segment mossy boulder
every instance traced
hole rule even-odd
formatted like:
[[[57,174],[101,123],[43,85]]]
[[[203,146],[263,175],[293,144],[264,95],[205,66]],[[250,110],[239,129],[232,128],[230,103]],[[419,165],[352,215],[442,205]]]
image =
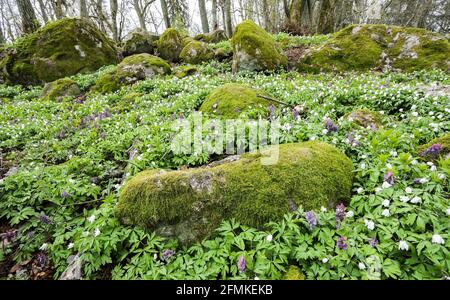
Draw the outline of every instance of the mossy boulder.
[[[175,72],[175,76],[181,79],[182,78],[196,74],[198,71],[198,69],[196,67],[192,66],[180,66],[173,72]]]
[[[283,280],[305,280],[305,276],[304,275],[301,271],[299,267],[291,265],[292,266],[289,266],[287,271],[283,277]]]
[[[36,31],[21,38],[5,50],[0,61],[0,76],[3,82],[12,84],[33,85],[49,82],[79,73],[86,73],[95,71],[105,65],[118,63],[118,53],[115,43],[109,39],[92,23],[85,19],[71,18],[65,18],[48,24]]]
[[[276,106],[276,103],[261,97],[261,96],[265,97],[269,96],[263,91],[257,90],[241,84],[230,83],[222,86],[212,91],[207,97],[201,106],[199,111],[220,116],[231,119],[236,118],[241,114],[252,109],[262,109],[267,112],[271,105]]]
[[[197,41],[191,41],[184,47],[180,54],[180,58],[183,62],[193,64],[197,64],[211,60],[214,56],[214,52],[209,47],[206,43],[201,42]]]
[[[50,83],[46,83],[40,95],[41,99],[48,100],[55,100],[60,101],[66,97],[75,97],[81,95],[81,90],[76,82],[69,78],[62,78],[57,80]]]
[[[99,76],[93,88],[93,91],[103,93],[112,92],[118,90],[121,86],[130,85],[138,81],[153,78],[158,75],[164,75],[171,74],[171,69],[169,64],[164,60],[158,57],[145,53],[138,54],[127,57],[115,68],[108,72]]]
[[[183,37],[176,29],[172,28],[168,28],[161,36],[157,43],[157,46],[160,57],[166,60],[173,62],[179,62],[179,56],[184,46]]]
[[[340,202],[347,202],[351,196],[353,173],[353,165],[350,159],[333,146],[322,142],[311,142],[280,145],[278,149],[278,163],[269,165],[261,164],[263,155],[259,152],[252,152],[204,167],[177,171],[153,170],[142,172],[127,182],[121,191],[116,214],[123,223],[149,228],[163,236],[177,238],[184,244],[188,244],[211,235],[223,219],[233,218],[245,225],[261,228],[268,222],[282,219],[284,215],[300,206],[307,210],[323,207],[333,207]]]
[[[193,39],[207,43],[218,43],[223,41],[228,40],[228,38],[224,30],[218,29],[210,33],[206,34],[200,34],[194,37],[196,38]]]
[[[310,72],[331,71],[340,72],[354,70],[362,71],[367,70],[395,70],[410,71],[439,68],[445,71],[450,71],[450,43],[443,35],[422,29],[382,25],[351,25],[338,32],[324,45],[306,52],[300,59],[297,66],[298,70]]]
[[[155,42],[159,40],[159,35],[150,33],[144,30],[140,29],[136,29],[128,34],[122,46],[122,57],[126,57],[131,55],[144,53],[153,54],[154,52],[154,46]]]
[[[236,28],[231,40],[233,49],[233,71],[235,72],[241,70],[257,71],[274,70],[287,67],[288,61],[287,57],[282,53],[282,49],[276,42],[270,34],[250,20],[248,20],[239,24]]]
[[[357,125],[365,128],[369,128],[373,130],[375,130],[379,129],[382,123],[381,115],[379,113],[372,111],[368,109],[359,109],[352,112],[345,116],[347,119],[351,121]]]
[[[441,157],[445,159],[449,159],[450,157],[450,133],[435,139],[434,139],[428,143],[419,147],[419,155],[425,158],[426,159],[437,159]]]

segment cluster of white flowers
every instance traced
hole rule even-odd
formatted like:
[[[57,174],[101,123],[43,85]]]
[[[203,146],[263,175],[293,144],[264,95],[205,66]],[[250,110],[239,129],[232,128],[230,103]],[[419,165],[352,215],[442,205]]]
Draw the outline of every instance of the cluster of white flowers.
[[[369,220],[364,219],[365,226],[370,230],[374,230],[375,226],[374,222]]]
[[[444,245],[442,244],[445,244],[445,242],[443,238],[438,234],[434,234],[432,237],[432,243]]]
[[[347,212],[346,215],[347,218],[352,218],[354,216],[354,212],[350,210],[350,211]]]
[[[406,241],[402,240],[399,243],[399,250],[403,251],[407,251],[409,248],[409,247]]]

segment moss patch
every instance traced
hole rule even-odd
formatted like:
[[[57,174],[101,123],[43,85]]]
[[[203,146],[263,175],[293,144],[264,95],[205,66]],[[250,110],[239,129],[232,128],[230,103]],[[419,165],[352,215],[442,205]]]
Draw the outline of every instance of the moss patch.
[[[124,57],[136,54],[146,53],[150,54],[154,54],[154,44],[160,37],[156,35],[152,35],[148,32],[144,30],[139,29],[133,31],[129,34],[127,38],[124,42],[122,46],[122,54]]]
[[[365,128],[369,127],[373,130],[379,129],[382,123],[381,115],[379,113],[372,111],[368,109],[359,109],[352,112],[344,117],[350,120],[359,126],[361,126]]]
[[[288,62],[287,57],[282,54],[282,49],[266,31],[254,23],[253,21],[247,20],[237,26],[231,40],[233,49],[233,71],[246,70],[257,71],[274,70],[286,67]]]
[[[81,92],[80,88],[76,82],[69,78],[62,78],[50,83],[46,84],[43,89],[40,97],[44,100],[57,100],[59,101],[65,97],[73,97],[80,96]]]
[[[36,31],[17,40],[12,46],[7,49],[0,62],[1,77],[7,83],[28,85],[40,84],[79,73],[85,73],[95,71],[102,66],[117,63],[117,50],[115,44],[102,33],[90,22],[84,19],[72,18],[65,18],[48,24]]]
[[[198,71],[198,69],[196,67],[192,66],[179,66],[175,71],[175,76],[179,78],[182,78],[196,74]]]
[[[183,38],[181,34],[177,30],[173,28],[168,28],[161,36],[157,44],[158,51],[161,57],[169,61],[178,62],[180,54],[184,46]]]
[[[299,267],[290,265],[288,269],[284,276],[283,275],[283,280],[305,280],[305,276],[304,275],[301,271]]]
[[[353,165],[351,160],[334,147],[325,143],[315,141],[303,143],[279,145],[279,163],[271,165],[261,165],[261,153],[251,153],[241,156],[239,160],[214,166],[180,171],[172,171],[154,170],[142,172],[126,183],[121,192],[116,214],[122,222],[157,230],[160,234],[178,238],[185,244],[211,235],[213,231],[223,219],[234,218],[247,226],[260,227],[269,221],[279,220],[288,212],[300,204],[307,210],[320,208],[321,206],[332,207],[339,202],[348,200],[351,195]]]
[[[228,40],[228,38],[224,30],[221,30],[219,29],[207,34],[200,34],[196,36],[195,37],[194,39],[198,41],[201,41],[207,43],[217,43]]]
[[[381,69],[396,69],[406,71],[440,68],[445,71],[450,71],[450,43],[444,36],[421,29],[382,25],[352,25],[336,33],[333,38],[324,45],[309,51],[299,60],[297,68],[301,71],[313,72],[328,71],[340,71]]]
[[[184,47],[180,54],[180,58],[183,62],[193,64],[197,64],[211,60],[214,56],[214,52],[209,48],[207,44],[202,42],[196,41],[191,41]]]
[[[104,93],[112,92],[117,90],[124,85],[129,85],[141,80],[152,78],[158,75],[164,75],[171,74],[171,69],[169,64],[164,60],[158,57],[145,53],[138,54],[127,57],[115,68],[99,77],[92,89],[94,91]]]
[[[271,105],[277,106],[274,102],[258,97],[258,95],[268,96],[262,91],[256,90],[243,85],[232,83],[234,84],[227,84],[212,91],[207,97],[201,106],[200,111],[225,117],[230,119],[239,117],[238,116],[242,113],[251,109],[260,108],[267,112],[267,108]]]

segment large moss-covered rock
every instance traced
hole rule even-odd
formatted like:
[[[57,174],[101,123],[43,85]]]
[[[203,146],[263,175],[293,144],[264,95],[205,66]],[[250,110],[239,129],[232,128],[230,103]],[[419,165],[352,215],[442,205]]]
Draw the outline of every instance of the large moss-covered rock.
[[[105,65],[117,63],[118,56],[115,44],[96,28],[96,26],[85,19],[71,18],[65,18],[48,24],[36,31],[21,38],[5,50],[0,61],[0,76],[4,82],[14,84],[21,84],[25,85],[40,84],[53,81],[57,79],[83,72],[92,72]]]
[[[93,91],[104,93],[116,91],[123,85],[130,85],[140,80],[152,78],[158,75],[165,75],[171,73],[170,65],[164,60],[158,57],[145,53],[138,54],[127,57],[115,68],[99,77],[96,82],[93,88]]]
[[[173,62],[179,62],[179,56],[184,46],[183,37],[176,29],[172,28],[168,28],[161,36],[157,44],[158,51],[160,56],[166,60]]]
[[[184,47],[180,54],[180,58],[183,62],[193,64],[198,64],[210,60],[214,57],[214,53],[212,49],[210,49],[206,43],[197,41],[191,41]]]
[[[81,95],[81,90],[76,82],[69,78],[62,78],[50,83],[48,83],[45,85],[41,93],[41,99],[48,100],[55,100],[59,101],[66,97],[75,97]]]
[[[407,28],[383,25],[352,25],[338,32],[326,44],[314,49],[310,49],[300,60],[297,68],[301,71],[319,72],[324,71],[334,71],[365,70],[375,69],[386,70],[395,69],[409,71],[438,68],[446,71],[450,71],[450,43],[443,35],[416,28]]]
[[[200,34],[194,37],[196,38],[193,39],[207,43],[218,43],[223,41],[228,40],[228,38],[224,30],[218,29],[210,33],[204,34]]]
[[[282,52],[281,48],[267,32],[252,21],[248,20],[238,25],[236,28],[231,41],[233,49],[233,71],[245,70],[256,71],[273,70],[286,67],[288,62],[287,57]]]
[[[242,113],[254,109],[263,108],[266,112],[270,105],[276,106],[276,103],[259,96],[267,97],[267,94],[263,91],[257,90],[244,85],[232,83],[220,87],[212,91],[207,97],[201,106],[199,111],[220,116],[231,119],[236,118]]]
[[[303,143],[279,145],[279,163],[268,165],[261,164],[261,152],[249,153],[207,167],[176,171],[153,170],[140,173],[125,184],[121,192],[116,214],[122,222],[148,228],[156,231],[160,235],[177,238],[185,244],[210,236],[222,220],[232,218],[248,226],[261,227],[269,221],[277,221],[290,211],[294,210],[301,205],[307,210],[333,206],[342,201],[347,201],[351,195],[353,165],[350,159],[334,147],[325,143],[316,141]]]
[[[159,40],[159,36],[155,34],[152,34],[144,30],[140,29],[136,29],[129,33],[126,38],[122,46],[122,56],[124,57],[136,54],[146,53],[150,54],[154,54],[154,43]]]

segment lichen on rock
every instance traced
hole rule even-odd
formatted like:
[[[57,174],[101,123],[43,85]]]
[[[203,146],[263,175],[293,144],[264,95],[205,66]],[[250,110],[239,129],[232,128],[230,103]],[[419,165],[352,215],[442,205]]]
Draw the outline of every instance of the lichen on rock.
[[[184,47],[180,54],[180,58],[183,62],[193,64],[197,64],[211,60],[214,56],[214,52],[209,47],[206,43],[197,41],[191,41]]]
[[[62,78],[55,81],[46,84],[42,90],[40,98],[44,100],[55,100],[60,101],[66,97],[75,97],[81,95],[81,90],[76,82],[69,78]]]
[[[171,69],[169,64],[164,60],[158,57],[145,53],[127,56],[117,67],[99,77],[92,89],[94,91],[103,93],[112,92],[119,89],[122,85],[130,85],[140,80],[152,78],[158,75],[164,75],[171,74]]]
[[[369,128],[372,130],[376,130],[380,128],[381,124],[381,116],[379,113],[366,109],[358,109],[346,115],[346,118],[359,126],[361,126],[365,128]]]
[[[240,70],[259,71],[274,70],[284,68],[287,66],[288,61],[286,56],[282,52],[281,48],[272,37],[263,29],[250,20],[248,20],[239,24],[236,28],[231,40],[233,49],[233,71],[236,72]]]
[[[124,57],[136,54],[146,53],[150,54],[154,54],[154,43],[160,38],[158,34],[153,34],[141,29],[137,29],[130,32],[125,39],[122,46],[122,56]]]
[[[443,35],[422,29],[382,25],[351,25],[334,34],[333,38],[324,45],[309,50],[301,57],[297,65],[298,70],[310,72],[331,71],[341,72],[354,70],[358,71],[369,70],[395,70],[410,71],[439,68],[445,71],[450,71],[450,43]]]
[[[117,63],[118,55],[115,43],[98,30],[94,24],[85,19],[73,18],[66,18],[46,24],[38,30],[19,39],[12,45],[3,50],[0,62],[0,76],[3,82],[12,84],[35,85],[53,81],[57,79],[77,74],[95,71],[102,66]]]
[[[268,112],[268,107],[272,105],[276,107],[276,103],[258,96],[267,96],[267,94],[263,91],[253,89],[244,85],[231,83],[222,86],[212,91],[207,97],[201,106],[199,111],[228,118],[236,118],[241,114],[251,109],[262,109],[266,112]]]
[[[353,172],[353,165],[350,159],[331,145],[321,142],[316,141],[307,143],[285,144],[279,146],[279,159],[277,164],[269,165],[261,164],[262,153],[258,152],[248,153],[226,163],[200,168],[176,171],[152,170],[142,172],[127,182],[121,191],[116,214],[122,222],[152,229],[162,235],[179,239],[184,244],[188,244],[203,238],[211,236],[222,220],[233,218],[245,225],[260,228],[269,221],[277,221],[290,211],[293,203],[306,209],[317,209],[322,206],[331,207],[342,201],[347,202],[351,195]]]
[[[160,57],[166,60],[173,62],[179,62],[179,56],[184,46],[183,37],[176,29],[172,28],[168,28],[161,36],[157,43],[157,46]]]

